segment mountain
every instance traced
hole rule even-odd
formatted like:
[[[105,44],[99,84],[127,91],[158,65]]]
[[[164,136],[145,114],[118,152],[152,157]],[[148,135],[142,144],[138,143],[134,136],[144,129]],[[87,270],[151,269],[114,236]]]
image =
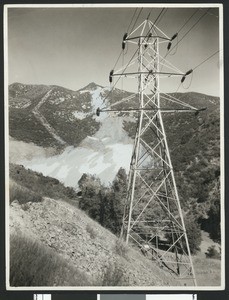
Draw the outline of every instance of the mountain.
[[[98,224],[77,209],[80,193],[76,194],[79,180],[83,174],[87,173],[99,178],[103,185],[108,187],[101,187],[95,198],[103,197],[106,201],[106,192],[111,185],[118,171],[122,166],[128,173],[136,127],[137,118],[134,112],[119,112],[121,110],[138,108],[138,96],[115,88],[112,94],[109,87],[102,87],[92,82],[78,91],[74,91],[57,86],[29,85],[15,83],[9,86],[9,128],[10,138],[9,142],[10,162],[14,164],[10,166],[11,195],[16,201],[11,204],[11,211],[12,235],[15,236],[16,228],[26,233],[26,240],[36,240],[41,247],[41,251],[49,252],[48,248],[52,249],[52,255],[56,255],[54,261],[60,259],[65,269],[69,268],[68,263],[83,266],[83,272],[88,273],[90,286],[94,284],[95,274],[101,272],[93,263],[98,254],[97,247],[102,249],[98,259],[102,261],[108,251],[114,254],[108,244],[112,239],[113,246],[117,239],[99,227],[98,231],[109,236],[104,245],[100,245],[96,235],[90,227],[97,228]],[[179,194],[185,219],[193,220],[200,227],[210,233],[210,237],[216,242],[220,242],[220,98],[192,92],[190,93],[174,93],[170,95],[198,108],[206,107],[207,109],[198,113],[174,112],[164,114],[164,124],[174,169]],[[67,235],[76,242],[82,242],[82,250],[78,257],[66,240]],[[143,283],[139,278],[135,279],[135,270],[131,273],[131,285],[157,284],[156,276],[152,275],[152,281]],[[176,285],[161,275],[154,264],[150,273],[158,272],[161,284]],[[134,255],[120,262],[132,270],[130,264],[138,256]],[[95,114],[98,107],[116,110],[111,112],[101,112],[99,116]],[[66,235],[62,232],[63,223],[70,219]],[[164,107],[169,106],[165,96],[161,93],[161,102]],[[68,247],[63,246],[58,238],[59,233],[62,238]],[[86,250],[88,254],[84,258],[82,253]],[[77,270],[69,269],[68,275]],[[83,237],[90,235],[90,241],[87,246],[88,237]],[[18,198],[25,202],[18,204]],[[49,235],[51,227],[54,235]],[[71,219],[72,215],[76,216],[76,220]],[[76,232],[80,226],[79,236]],[[94,245],[93,235],[97,241]],[[24,243],[21,236],[20,245]],[[44,235],[38,233],[44,230]],[[29,228],[33,228],[30,235]],[[152,136],[148,135],[149,142]],[[99,203],[94,203],[98,208]],[[93,270],[90,270],[90,262]],[[176,107],[173,103],[171,108]],[[16,243],[15,249],[19,248]],[[126,102],[121,100],[127,98]],[[91,191],[89,186],[89,196]],[[61,221],[57,222],[60,217]]]
[[[54,177],[73,187],[77,187],[77,182],[82,174],[86,172],[99,175],[105,185],[110,183],[120,167],[125,167],[127,171],[130,159],[132,145],[136,129],[136,114],[131,113],[103,112],[98,117],[95,112],[97,108],[111,108],[117,110],[122,110],[136,108],[138,100],[136,95],[116,89],[110,94],[110,88],[91,83],[76,92],[57,86],[29,85],[14,83],[9,86],[9,130],[10,136],[17,140],[47,148],[54,148],[57,154],[51,157],[42,156],[34,154],[34,159],[19,161],[28,167]],[[204,152],[205,159],[219,161],[219,98],[191,92],[192,93],[174,93],[170,95],[198,108],[207,107],[206,111],[200,112],[197,116],[193,113],[167,113],[164,117],[165,128],[175,170],[183,169]],[[168,103],[162,93],[161,98],[162,106],[168,107]],[[124,97],[130,97],[127,101],[119,101]],[[118,163],[120,157],[123,157],[122,162]]]
[[[40,150],[34,151],[33,155],[28,158],[23,158],[18,162],[31,169],[56,178],[68,186],[77,188],[79,180],[83,173],[87,173],[98,176],[104,185],[108,185],[112,182],[120,167],[124,167],[128,171],[134,136],[136,131],[137,117],[135,112],[118,112],[121,110],[137,108],[138,96],[115,88],[111,94],[110,88],[91,83],[76,92],[59,86],[29,85],[16,83],[9,86],[9,135],[15,139],[14,144],[25,142],[22,149],[27,149],[28,153],[32,153],[33,143],[38,147],[49,148],[54,150],[46,150],[52,155],[42,155]],[[207,108],[197,114],[188,112],[174,112],[163,114],[164,124],[180,196],[183,207],[189,210],[190,201],[197,203],[196,211],[205,211],[209,209],[219,191],[220,161],[220,98],[197,93],[190,92],[188,93],[174,93],[169,95],[188,104],[198,108]],[[167,107],[176,108],[177,104],[167,100],[167,95],[161,94],[161,107]],[[96,112],[97,107],[115,110],[117,112],[102,112],[97,117]],[[148,134],[149,143],[152,137]]]

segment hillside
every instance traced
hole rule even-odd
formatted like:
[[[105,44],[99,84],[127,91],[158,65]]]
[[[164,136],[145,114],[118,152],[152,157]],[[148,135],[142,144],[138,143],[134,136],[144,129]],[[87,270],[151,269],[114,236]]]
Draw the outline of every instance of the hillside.
[[[9,131],[11,136],[18,141],[22,141],[44,147],[58,149],[57,155],[52,158],[42,155],[38,155],[35,150],[32,157],[22,162],[28,167],[63,181],[67,185],[75,187],[81,175],[85,173],[98,174],[105,184],[111,182],[120,167],[125,167],[127,171],[129,163],[133,141],[136,129],[136,115],[124,113],[101,113],[99,117],[95,114],[96,108],[111,107],[117,109],[133,108],[137,106],[137,98],[134,94],[130,100],[113,105],[123,97],[131,96],[131,93],[115,89],[111,96],[108,89],[91,83],[78,91],[73,91],[57,86],[35,86],[16,83],[9,86]],[[199,108],[207,106],[207,110],[196,115],[189,113],[172,113],[164,115],[164,122],[174,168],[177,172],[182,171],[196,159],[202,155],[209,161],[214,160],[217,165],[219,161],[219,98],[196,93],[175,93],[171,95]],[[112,175],[106,179],[105,169],[115,170]],[[122,153],[126,163],[118,163],[115,157],[120,158]],[[162,106],[169,106],[161,94]],[[67,164],[74,156],[76,160],[73,165]],[[58,156],[59,149],[63,153]],[[126,133],[131,139],[127,140]],[[72,181],[73,176],[78,180]],[[14,144],[10,148],[14,148]]]
[[[155,262],[150,261],[144,257],[138,249],[127,247],[114,235],[109,231],[90,218],[83,211],[78,208],[78,203],[83,199],[56,180],[16,165],[10,165],[10,172],[10,220],[11,274],[11,286],[76,286],[151,286],[170,286],[181,285],[185,283],[173,279],[167,271],[158,267]],[[199,285],[220,285],[220,260],[205,259],[203,252],[193,258]],[[204,238],[204,243],[201,247],[206,251],[208,246],[212,244],[212,240]],[[51,200],[50,196],[56,198]]]
[[[32,142],[40,146],[46,147],[55,146],[60,148],[67,145],[71,145],[76,146],[86,137],[94,134],[99,128],[99,123],[95,115],[95,110],[101,103],[97,99],[100,94],[106,96],[109,90],[92,84],[79,91],[73,91],[57,86],[46,86],[28,85],[17,83],[9,85],[9,131],[11,136],[18,140],[28,142]]]
[[[127,248],[119,242],[117,238],[110,232],[88,217],[85,213],[68,203],[47,198],[42,201],[35,203],[29,202],[21,206],[17,201],[12,202],[10,208],[10,228],[11,236],[15,235],[38,242],[52,250],[53,255],[57,254],[62,257],[67,264],[73,266],[85,276],[90,284],[98,286],[104,285],[157,286],[162,286],[177,285],[178,283],[171,278],[171,276],[162,270],[154,263],[149,264],[149,262],[145,257],[135,250],[131,248]],[[24,254],[24,258],[30,254],[31,249],[27,249]],[[74,282],[75,287],[82,285],[78,282]],[[115,281],[115,275],[120,279]],[[24,268],[29,267],[25,265],[20,268]],[[26,264],[26,260],[20,262]],[[104,273],[108,278],[104,279]],[[109,278],[110,282],[105,281]],[[64,278],[65,274],[61,274]],[[42,268],[42,266],[37,267]]]
[[[86,236],[90,233],[92,241],[96,235],[90,227],[84,228],[70,217],[73,213],[80,220],[88,218],[85,224],[89,222],[91,226],[109,237],[104,247],[116,257],[113,249],[117,239],[112,234],[90,219],[81,211],[77,209],[78,205],[96,219],[95,211],[110,209],[109,205],[120,213],[119,201],[124,201],[126,188],[120,193],[115,193],[114,180],[120,168],[124,168],[128,172],[136,126],[137,116],[133,113],[102,113],[97,117],[95,113],[97,108],[110,107],[117,109],[133,108],[137,107],[137,98],[135,94],[127,101],[121,102],[122,97],[132,96],[130,93],[116,89],[111,96],[108,89],[92,83],[77,91],[72,91],[58,86],[30,85],[16,83],[9,86],[9,123],[10,141],[9,148],[11,165],[10,166],[12,224],[18,220],[18,228],[26,232],[26,236],[21,236],[20,240],[34,240],[48,251],[55,251],[57,260],[61,259],[65,270],[74,260],[78,264],[78,258],[66,250],[58,239],[59,233],[64,242],[67,237],[75,243],[78,237],[65,230],[66,237],[62,231],[63,222],[62,211],[73,227],[80,227],[81,235]],[[206,107],[208,109],[197,114],[191,113],[168,113],[164,115],[164,122],[179,194],[184,215],[191,236],[190,240],[194,246],[193,253],[198,253],[201,240],[201,229],[207,231],[215,242],[220,242],[220,137],[219,98],[191,92],[192,93],[175,93],[170,95],[198,108]],[[94,271],[88,271],[88,259],[94,260],[98,255],[95,244],[84,258],[80,258],[85,266],[82,271],[86,274],[89,284],[93,286],[96,279],[94,273],[102,273],[93,265]],[[90,174],[84,193],[81,198],[76,193],[80,179],[83,174]],[[220,261],[212,263],[216,269],[215,278],[211,277],[215,285],[219,284]],[[161,278],[160,284],[174,285],[160,270],[155,269]],[[55,232],[52,238],[47,232],[43,238],[35,227],[46,228],[48,232]],[[133,285],[145,285],[145,282],[134,281],[135,268],[128,279]],[[48,222],[43,211],[46,206],[55,214],[48,213]],[[202,276],[201,264],[197,257],[197,271]],[[146,283],[150,285],[159,285],[154,275],[151,282]],[[168,107],[167,100],[161,95],[162,106]],[[134,254],[138,266],[144,257],[140,256],[136,258]],[[209,285],[209,275],[206,284],[203,278],[200,284]],[[86,241],[82,238],[83,248],[87,249]],[[150,130],[145,137],[151,141]],[[206,259],[205,266],[209,266],[212,262]],[[112,250],[109,246],[110,238],[113,242]],[[11,225],[13,233],[17,225]],[[127,258],[126,267],[131,269]],[[53,249],[50,239],[55,241]],[[116,263],[111,260],[112,269]],[[30,233],[26,228],[34,228]],[[77,284],[70,282],[74,285],[82,285],[76,280]],[[60,229],[57,220],[60,216]],[[57,225],[49,227],[52,222]]]
[[[20,163],[28,168],[58,179],[66,185],[78,189],[78,181],[83,174],[87,173],[98,176],[104,185],[110,185],[120,167],[124,167],[128,173],[134,135],[136,131],[136,114],[130,113],[102,113],[97,117],[95,113],[97,108],[110,107],[114,109],[137,108],[137,96],[115,88],[111,95],[109,88],[100,86],[92,83],[77,91],[72,91],[58,86],[26,85],[16,83],[9,86],[9,93],[10,135],[18,141],[35,144],[42,147],[56,149],[53,156],[41,155],[36,150],[29,159],[21,159]],[[188,212],[193,206],[193,202],[197,204],[194,210],[203,224],[212,205],[217,208],[211,210],[219,212],[219,182],[220,170],[219,166],[220,158],[220,137],[219,98],[192,92],[187,93],[174,93],[170,95],[198,108],[208,108],[198,114],[185,112],[164,114],[164,124],[182,205]],[[175,104],[171,103],[161,93],[161,107],[175,107]],[[119,101],[124,97],[131,97],[126,101]],[[145,138],[151,139],[150,130]],[[211,225],[205,223],[205,229]]]

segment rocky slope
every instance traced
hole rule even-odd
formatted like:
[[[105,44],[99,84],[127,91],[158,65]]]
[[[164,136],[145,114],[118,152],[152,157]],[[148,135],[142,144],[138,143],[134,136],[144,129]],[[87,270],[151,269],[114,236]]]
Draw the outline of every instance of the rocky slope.
[[[108,184],[112,181],[120,166],[128,171],[132,142],[136,129],[136,120],[134,115],[102,113],[99,117],[95,115],[96,108],[112,105],[122,97],[131,94],[115,89],[113,96],[109,95],[109,88],[104,88],[93,83],[78,91],[72,91],[56,86],[35,86],[16,83],[9,87],[9,129],[13,139],[10,140],[10,156],[11,162],[22,164],[29,168],[58,179],[66,185],[76,188],[78,180],[83,173],[90,173],[100,177],[103,183]],[[220,222],[220,137],[219,98],[195,93],[178,93],[171,95],[199,108],[207,106],[207,110],[196,115],[188,113],[170,113],[164,117],[165,128],[171,153],[177,184],[182,206],[186,214],[191,213],[195,218],[195,222],[203,225],[203,219],[207,218],[210,210],[212,215],[204,229],[211,233],[217,228],[213,238],[219,240]],[[43,202],[27,204],[23,207],[14,202],[11,207],[11,219],[12,231],[19,227],[22,231],[43,243],[64,257],[69,262],[82,266],[84,271],[95,280],[95,274],[103,272],[106,266],[98,267],[102,261],[112,264],[118,259],[130,273],[125,275],[132,285],[175,285],[154,265],[143,272],[148,263],[140,254],[133,254],[131,260],[121,257],[114,251],[116,238],[110,233],[88,218],[80,211],[72,211],[72,207],[51,199],[47,199]],[[116,108],[135,107],[137,99],[134,97],[125,103],[119,103]],[[81,255],[77,256],[74,246],[79,239],[83,246],[78,250]],[[140,279],[135,279],[139,267],[142,271]],[[77,218],[82,221],[77,224]],[[158,274],[159,278],[155,276],[151,274]],[[101,244],[100,239],[106,244]],[[66,225],[70,219],[70,225]],[[96,229],[94,233],[91,227]],[[107,250],[102,250],[101,246]]]
[[[111,232],[102,227],[91,219],[80,210],[68,203],[47,198],[40,202],[35,203],[29,202],[21,205],[16,201],[12,202],[10,206],[10,233],[20,235],[20,231],[25,236],[38,241],[51,248],[54,253],[58,253],[71,265],[75,266],[93,280],[96,286],[102,285],[101,279],[108,268],[111,273],[111,268],[118,265],[122,272],[122,278],[123,285],[134,286],[161,286],[178,285],[179,283],[172,279],[171,275],[160,269],[155,263],[151,262],[138,252],[131,248],[125,248]]]

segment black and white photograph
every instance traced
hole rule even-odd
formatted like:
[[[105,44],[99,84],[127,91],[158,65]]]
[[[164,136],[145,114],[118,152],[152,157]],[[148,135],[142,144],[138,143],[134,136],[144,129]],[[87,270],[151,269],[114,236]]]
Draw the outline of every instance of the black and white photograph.
[[[8,290],[44,289],[89,290],[203,290],[223,290],[225,285],[224,184],[224,147],[223,8],[221,4],[115,4],[31,5],[13,4],[4,6],[5,165],[6,223],[6,282]]]

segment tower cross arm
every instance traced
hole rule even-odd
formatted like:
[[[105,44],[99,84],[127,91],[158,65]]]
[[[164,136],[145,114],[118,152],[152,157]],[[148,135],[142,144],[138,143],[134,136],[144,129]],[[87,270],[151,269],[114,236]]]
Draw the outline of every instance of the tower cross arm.
[[[196,115],[201,111],[203,111],[207,109],[206,107],[198,109],[190,108],[151,108],[153,109],[146,108],[142,107],[144,108],[133,108],[121,110],[115,109],[103,109],[97,108],[96,113],[98,117],[102,112],[131,112],[148,111],[154,111],[155,113],[159,111],[163,113],[183,112],[195,112],[195,116]]]
[[[129,72],[123,73],[125,72],[121,73],[112,73],[111,77],[119,76],[138,75],[142,75],[140,74],[145,75],[143,74],[152,75],[161,75],[178,76],[184,76],[187,74],[185,73],[180,73],[168,72],[164,72],[149,70],[151,71],[145,72],[147,71],[137,72]]]
[[[146,36],[148,35],[139,35],[141,36],[127,37],[124,41],[139,39],[142,38],[152,38],[156,39],[156,38],[170,41],[171,39],[169,38],[157,35],[152,36],[154,35],[148,36],[150,35]]]

